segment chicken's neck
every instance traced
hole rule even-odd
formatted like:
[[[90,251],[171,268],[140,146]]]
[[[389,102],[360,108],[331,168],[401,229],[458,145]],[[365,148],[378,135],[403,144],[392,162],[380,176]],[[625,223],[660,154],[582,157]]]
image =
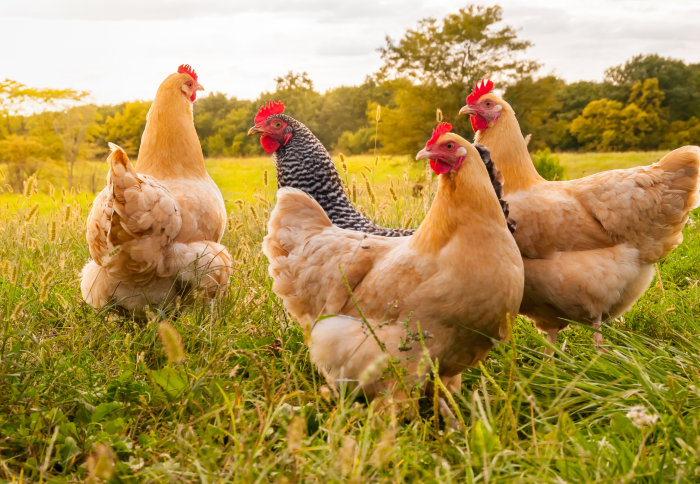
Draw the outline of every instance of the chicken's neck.
[[[201,146],[194,126],[191,105],[183,99],[169,99],[165,96],[160,97],[157,95],[149,111],[145,128],[141,141],[136,168],[139,173],[148,174],[160,179],[177,178],[208,178],[205,166]]]
[[[506,229],[506,220],[489,178],[487,171],[482,163],[465,163],[458,172],[440,176],[437,193],[429,211],[423,222],[412,237],[411,244],[416,250],[426,253],[437,253],[448,243],[460,228],[475,226],[486,228],[485,224],[495,224],[500,228]]]
[[[519,125],[513,111],[505,111],[494,125],[483,131],[478,131],[475,138],[475,142],[485,145],[490,150],[491,158],[504,177],[505,182],[503,188],[506,195],[516,191],[525,189],[544,181],[535,168],[530,157],[526,143],[521,133]]]

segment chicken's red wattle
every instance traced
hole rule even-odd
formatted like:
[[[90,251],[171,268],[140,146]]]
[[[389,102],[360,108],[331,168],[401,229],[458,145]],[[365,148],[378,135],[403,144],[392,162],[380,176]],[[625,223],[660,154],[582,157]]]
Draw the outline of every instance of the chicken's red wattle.
[[[269,154],[273,153],[279,148],[280,144],[272,138],[267,136],[260,137],[261,145],[266,153]]]
[[[478,115],[471,115],[470,118],[471,124],[474,131],[475,132],[479,131],[480,130],[484,130],[488,128],[488,121],[482,117]]]

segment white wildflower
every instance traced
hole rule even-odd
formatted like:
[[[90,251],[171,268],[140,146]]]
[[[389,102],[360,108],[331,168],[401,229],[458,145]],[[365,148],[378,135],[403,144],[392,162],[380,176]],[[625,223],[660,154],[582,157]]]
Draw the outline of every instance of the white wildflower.
[[[641,428],[655,424],[658,419],[658,415],[651,414],[647,413],[645,406],[635,406],[630,409],[626,415],[633,423],[637,427]]]

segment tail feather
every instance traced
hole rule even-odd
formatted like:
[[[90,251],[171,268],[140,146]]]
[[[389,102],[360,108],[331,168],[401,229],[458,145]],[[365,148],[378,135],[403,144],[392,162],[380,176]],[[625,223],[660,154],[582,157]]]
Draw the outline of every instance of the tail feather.
[[[110,168],[109,179],[121,192],[128,186],[132,186],[138,183],[138,176],[126,153],[122,148],[115,144],[109,143],[111,152],[107,159]]]
[[[657,229],[649,235],[658,240],[658,244],[652,244],[649,250],[644,251],[646,260],[654,261],[664,256],[680,244],[683,239],[682,231],[688,219],[689,212],[700,205],[700,194],[699,190],[700,180],[700,148],[696,146],[685,146],[669,153],[656,164],[667,174],[669,180],[666,188],[661,195],[661,200],[659,216],[652,228]]]
[[[698,205],[700,196],[698,191],[700,160],[700,149],[696,146],[686,146],[670,152],[658,162],[649,166],[603,172],[578,180],[568,182],[577,192],[577,197],[616,242],[629,244],[640,250],[640,259],[648,263],[653,263],[666,255],[683,241],[682,232],[690,211]]]
[[[688,194],[683,207],[683,211],[689,211],[700,206],[700,147],[696,146],[685,146],[669,153],[660,160],[658,164],[664,171],[676,174],[669,188],[678,192]]]
[[[268,234],[263,241],[263,251],[270,261],[282,256],[287,256],[292,249],[298,242],[299,237],[309,238],[327,227],[332,226],[331,221],[318,203],[304,192],[293,188],[281,188],[278,192],[278,200],[268,223]],[[299,220],[303,220],[303,224],[298,224]]]

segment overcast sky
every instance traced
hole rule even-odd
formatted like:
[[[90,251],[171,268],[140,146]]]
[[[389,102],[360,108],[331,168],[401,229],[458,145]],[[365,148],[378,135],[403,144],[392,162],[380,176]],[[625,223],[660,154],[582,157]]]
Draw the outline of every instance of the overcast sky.
[[[386,34],[396,39],[423,17],[441,18],[468,4],[466,0],[359,0],[339,2],[324,0],[0,0],[0,79],[10,78],[35,87],[72,88],[91,91],[93,102],[112,103],[136,99],[152,99],[159,83],[182,63],[193,64],[206,91],[218,91],[241,98],[255,99],[260,92],[274,89],[274,78],[291,70],[308,72],[318,90],[361,83],[367,74],[374,72],[381,64],[377,48],[383,45]],[[504,23],[518,29],[520,38],[535,43],[526,55],[543,63],[541,74],[553,73],[569,80],[601,80],[605,69],[624,62],[637,53],[657,53],[695,63],[700,62],[700,1],[694,0],[558,0],[501,0]],[[494,2],[473,2],[490,6]]]

